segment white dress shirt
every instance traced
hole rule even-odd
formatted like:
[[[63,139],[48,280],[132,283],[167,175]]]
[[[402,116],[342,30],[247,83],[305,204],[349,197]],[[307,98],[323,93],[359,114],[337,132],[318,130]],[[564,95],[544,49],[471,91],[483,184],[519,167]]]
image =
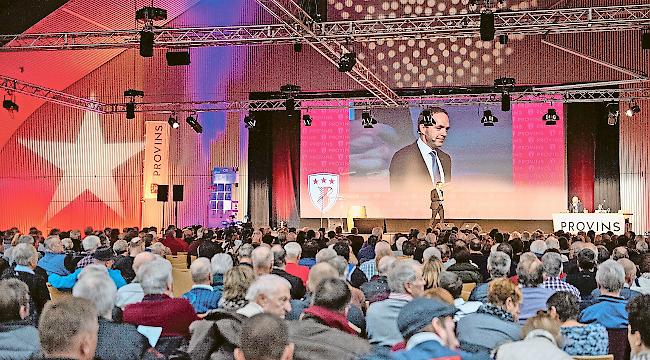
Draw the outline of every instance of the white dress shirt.
[[[426,165],[431,178],[432,183],[435,187],[436,181],[434,177],[433,166],[433,159],[430,152],[434,151],[437,155],[437,151],[428,146],[425,142],[418,138],[417,142],[416,142],[424,161]],[[435,166],[437,166],[440,177],[440,181],[444,183],[445,181],[445,176],[444,171],[442,165],[438,156],[436,156],[436,162]]]

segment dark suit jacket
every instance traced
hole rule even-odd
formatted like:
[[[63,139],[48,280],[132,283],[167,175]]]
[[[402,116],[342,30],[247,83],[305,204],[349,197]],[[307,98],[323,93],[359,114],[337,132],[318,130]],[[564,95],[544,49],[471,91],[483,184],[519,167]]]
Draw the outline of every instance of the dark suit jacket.
[[[397,151],[393,156],[389,167],[391,191],[410,191],[414,190],[413,185],[417,189],[422,189],[422,186],[428,185],[427,190],[433,187],[430,175],[416,142]],[[440,149],[438,147],[437,153],[445,175],[445,182],[450,182],[452,178],[451,163],[451,157]]]
[[[436,189],[434,188],[435,189],[431,190],[431,209],[436,209],[441,205],[444,198],[444,192],[442,189],[441,192],[443,196],[443,199],[441,199]]]

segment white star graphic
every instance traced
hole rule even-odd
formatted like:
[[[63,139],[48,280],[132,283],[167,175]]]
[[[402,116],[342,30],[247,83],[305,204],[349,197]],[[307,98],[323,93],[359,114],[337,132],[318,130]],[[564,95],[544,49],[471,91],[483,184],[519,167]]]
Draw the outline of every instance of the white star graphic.
[[[124,217],[122,203],[112,172],[116,168],[141,151],[144,147],[144,142],[124,143],[106,143],[103,134],[99,114],[87,110],[84,117],[80,130],[75,143],[18,139],[19,143],[62,170],[63,174],[50,203],[46,216],[47,221],[53,217],[79,196],[86,190],[91,192],[122,218]]]

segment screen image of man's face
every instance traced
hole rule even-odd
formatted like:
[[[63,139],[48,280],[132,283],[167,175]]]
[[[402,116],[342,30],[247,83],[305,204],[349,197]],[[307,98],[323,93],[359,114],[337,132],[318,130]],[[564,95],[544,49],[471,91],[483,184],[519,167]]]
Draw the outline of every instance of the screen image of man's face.
[[[446,114],[442,113],[436,113],[432,115],[435,123],[431,126],[425,126],[422,124],[419,125],[419,129],[421,133],[421,137],[423,141],[427,143],[431,147],[441,147],[444,143],[450,128],[450,123],[449,118]]]

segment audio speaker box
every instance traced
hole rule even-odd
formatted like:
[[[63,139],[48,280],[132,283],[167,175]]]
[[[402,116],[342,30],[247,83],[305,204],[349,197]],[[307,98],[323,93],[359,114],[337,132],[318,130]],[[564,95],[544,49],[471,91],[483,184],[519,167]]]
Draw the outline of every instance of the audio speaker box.
[[[167,202],[168,200],[169,186],[167,185],[161,185],[159,184],[157,188],[157,201],[162,202]]]

